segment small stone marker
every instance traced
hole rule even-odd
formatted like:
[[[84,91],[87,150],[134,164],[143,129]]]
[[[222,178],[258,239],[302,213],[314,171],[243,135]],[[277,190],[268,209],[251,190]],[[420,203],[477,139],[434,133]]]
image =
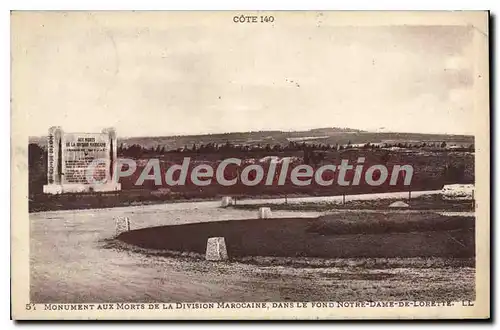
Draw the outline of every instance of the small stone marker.
[[[228,255],[227,251],[224,237],[210,237],[207,241],[206,256],[206,260],[211,261],[217,261],[226,260],[228,259]]]
[[[396,201],[389,205],[390,208],[408,208],[409,206],[410,205],[402,201]]]
[[[268,207],[260,207],[258,213],[258,218],[261,219],[267,219],[272,217],[272,213],[270,208]]]
[[[117,217],[115,218],[116,228],[116,236],[117,236],[124,232],[130,231],[130,221],[128,217]]]
[[[228,196],[223,196],[225,197],[222,197],[221,205],[222,207],[226,207],[233,204],[233,200],[232,198]]]
[[[451,184],[449,185],[444,185],[443,189],[442,190],[442,197],[445,199],[453,199],[472,200],[474,197],[474,185],[472,184]]]

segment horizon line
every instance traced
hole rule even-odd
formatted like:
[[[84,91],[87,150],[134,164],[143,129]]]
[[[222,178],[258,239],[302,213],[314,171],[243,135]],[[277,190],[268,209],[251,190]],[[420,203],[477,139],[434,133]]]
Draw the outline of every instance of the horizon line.
[[[120,135],[117,129],[117,137],[121,139],[126,138],[145,138],[168,137],[177,137],[213,135],[234,134],[248,133],[271,132],[289,133],[308,132],[313,130],[330,129],[346,130],[344,133],[349,133],[349,130],[356,131],[355,133],[368,133],[383,134],[387,133],[408,134],[437,135],[446,135],[450,136],[457,135],[474,137],[476,134],[458,133],[428,132],[418,132],[385,130],[381,131],[360,129],[347,127],[315,127],[317,128],[301,129],[292,129],[288,130],[278,129],[251,130],[245,131],[229,131],[211,132],[189,133],[184,133],[176,134],[168,133],[164,135]],[[29,135],[29,138],[41,138],[47,135]],[[67,133],[101,133],[99,132],[76,132],[70,131]]]

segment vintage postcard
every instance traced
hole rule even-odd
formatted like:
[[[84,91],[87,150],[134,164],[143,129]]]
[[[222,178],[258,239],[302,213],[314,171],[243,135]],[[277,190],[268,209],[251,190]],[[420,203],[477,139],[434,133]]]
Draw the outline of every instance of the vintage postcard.
[[[489,12],[431,12],[199,11],[102,12],[16,11],[11,13],[12,119],[12,318],[17,319],[163,319],[176,320],[213,319],[482,319],[490,317]]]

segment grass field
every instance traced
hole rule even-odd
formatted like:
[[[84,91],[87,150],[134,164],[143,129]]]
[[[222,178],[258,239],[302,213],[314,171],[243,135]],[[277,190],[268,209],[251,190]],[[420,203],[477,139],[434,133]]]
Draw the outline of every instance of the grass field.
[[[373,213],[347,213],[330,214],[316,218],[254,219],[239,221],[223,221],[172,226],[153,227],[122,233],[117,239],[143,248],[205,253],[207,238],[219,236],[225,237],[229,255],[235,257],[256,256],[346,258],[365,257],[371,258],[410,257],[473,257],[475,252],[474,237],[474,218],[461,216],[451,217],[428,212],[415,213],[383,212]]]

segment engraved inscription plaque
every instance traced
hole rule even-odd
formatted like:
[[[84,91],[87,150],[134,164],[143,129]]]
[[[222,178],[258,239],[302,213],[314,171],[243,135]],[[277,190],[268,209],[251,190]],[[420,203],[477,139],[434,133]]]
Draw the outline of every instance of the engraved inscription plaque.
[[[114,129],[106,129],[101,133],[64,133],[60,127],[50,127],[48,137],[48,153],[47,180],[48,184],[44,186],[44,193],[53,194],[76,192],[109,191],[121,190],[120,184],[113,181],[112,175],[113,171],[112,169],[116,160],[116,135]]]

